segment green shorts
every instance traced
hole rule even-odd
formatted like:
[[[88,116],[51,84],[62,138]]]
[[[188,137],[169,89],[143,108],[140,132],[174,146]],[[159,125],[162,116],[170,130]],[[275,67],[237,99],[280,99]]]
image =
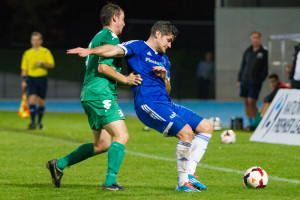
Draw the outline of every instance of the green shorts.
[[[118,120],[124,120],[125,118],[124,114],[115,100],[96,100],[94,101],[83,101],[81,102],[87,116],[91,129],[96,130],[101,128],[105,125]]]

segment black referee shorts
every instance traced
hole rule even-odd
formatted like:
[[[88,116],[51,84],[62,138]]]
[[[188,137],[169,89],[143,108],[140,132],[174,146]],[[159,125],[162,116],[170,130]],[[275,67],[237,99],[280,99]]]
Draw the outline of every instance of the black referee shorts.
[[[48,79],[47,81],[47,76],[38,77],[34,77],[28,76],[28,80],[27,85],[28,96],[35,94],[36,95],[40,97],[41,99],[45,99],[47,90],[47,85]]]
[[[254,99],[257,100],[259,96],[261,90],[262,84],[263,83],[253,83],[255,84],[246,83],[242,81],[240,87],[240,97],[244,97],[245,98],[249,97]]]

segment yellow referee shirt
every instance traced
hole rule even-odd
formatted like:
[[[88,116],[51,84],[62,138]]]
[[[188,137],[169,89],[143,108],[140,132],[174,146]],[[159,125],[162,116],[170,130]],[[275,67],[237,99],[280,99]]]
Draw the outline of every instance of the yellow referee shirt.
[[[40,66],[35,65],[36,62],[41,62],[54,65],[54,60],[52,55],[50,51],[46,48],[41,46],[36,52],[33,48],[26,50],[24,54],[23,55],[21,66],[21,69],[27,71],[27,75],[33,77],[40,77],[45,76],[49,73],[48,72],[47,68]]]

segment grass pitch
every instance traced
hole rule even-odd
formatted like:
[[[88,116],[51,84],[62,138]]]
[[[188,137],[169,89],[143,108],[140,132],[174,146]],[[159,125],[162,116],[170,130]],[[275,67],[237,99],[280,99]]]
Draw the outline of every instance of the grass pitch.
[[[199,193],[174,192],[177,182],[176,163],[174,157],[177,138],[163,138],[156,130],[142,131],[144,126],[137,118],[127,118],[126,123],[130,136],[124,160],[118,176],[118,181],[125,187],[127,191],[102,191],[101,186],[105,179],[107,162],[107,153],[89,159],[64,170],[64,174],[60,188],[53,188],[49,173],[45,166],[46,161],[55,158],[60,158],[73,150],[83,143],[92,141],[93,137],[88,125],[87,119],[84,114],[46,113],[44,120],[45,130],[26,131],[29,120],[20,119],[15,112],[0,112],[0,163],[1,167],[0,174],[0,199],[173,199],[289,199],[300,199],[300,146],[294,146],[249,142],[250,132],[237,131],[237,142],[231,145],[221,144],[220,139],[221,131],[215,131],[206,153],[197,169],[197,173],[200,177],[200,181],[209,188]],[[243,172],[252,166],[259,166],[265,169],[269,176],[269,183],[265,189],[247,189],[242,182]]]

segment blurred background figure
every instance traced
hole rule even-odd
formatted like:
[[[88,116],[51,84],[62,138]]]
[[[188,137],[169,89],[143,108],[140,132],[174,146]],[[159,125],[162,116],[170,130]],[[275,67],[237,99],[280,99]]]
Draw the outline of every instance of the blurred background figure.
[[[199,62],[197,69],[198,89],[198,98],[201,99],[213,99],[214,97],[214,89],[215,69],[215,64],[213,60],[213,53],[211,52],[207,52],[205,55],[205,60]]]
[[[290,85],[286,83],[280,81],[279,77],[276,73],[269,75],[269,84],[272,89],[272,92],[265,97],[262,105],[259,112],[257,112],[255,119],[250,129],[254,130],[257,127],[264,116],[271,103],[275,97],[279,89],[286,88],[286,89],[290,89]]]
[[[31,42],[32,48],[26,50],[23,56],[21,66],[21,74],[22,80],[21,85],[23,93],[27,93],[29,97],[29,106],[31,117],[31,122],[28,127],[28,129],[33,129],[37,128],[42,129],[43,127],[41,123],[45,108],[45,100],[47,89],[47,76],[49,68],[54,68],[54,60],[52,55],[50,51],[46,48],[41,46],[43,42],[43,37],[41,33],[37,32],[33,32],[31,36]],[[38,120],[36,124],[35,117],[37,113]],[[38,104],[38,109],[36,108],[36,104]]]
[[[289,77],[291,81],[291,84],[292,88],[296,89],[300,89],[300,43],[296,46],[295,47],[295,53],[293,61],[293,65],[290,72]]]
[[[262,35],[259,31],[255,31],[251,33],[251,46],[247,48],[243,55],[242,63],[238,74],[238,78],[237,87],[240,87],[240,97],[244,98],[245,113],[249,121],[250,127],[253,123],[258,109],[256,103],[258,99],[261,89],[263,82],[267,76],[268,72],[268,54],[267,50],[265,50],[261,44]]]

